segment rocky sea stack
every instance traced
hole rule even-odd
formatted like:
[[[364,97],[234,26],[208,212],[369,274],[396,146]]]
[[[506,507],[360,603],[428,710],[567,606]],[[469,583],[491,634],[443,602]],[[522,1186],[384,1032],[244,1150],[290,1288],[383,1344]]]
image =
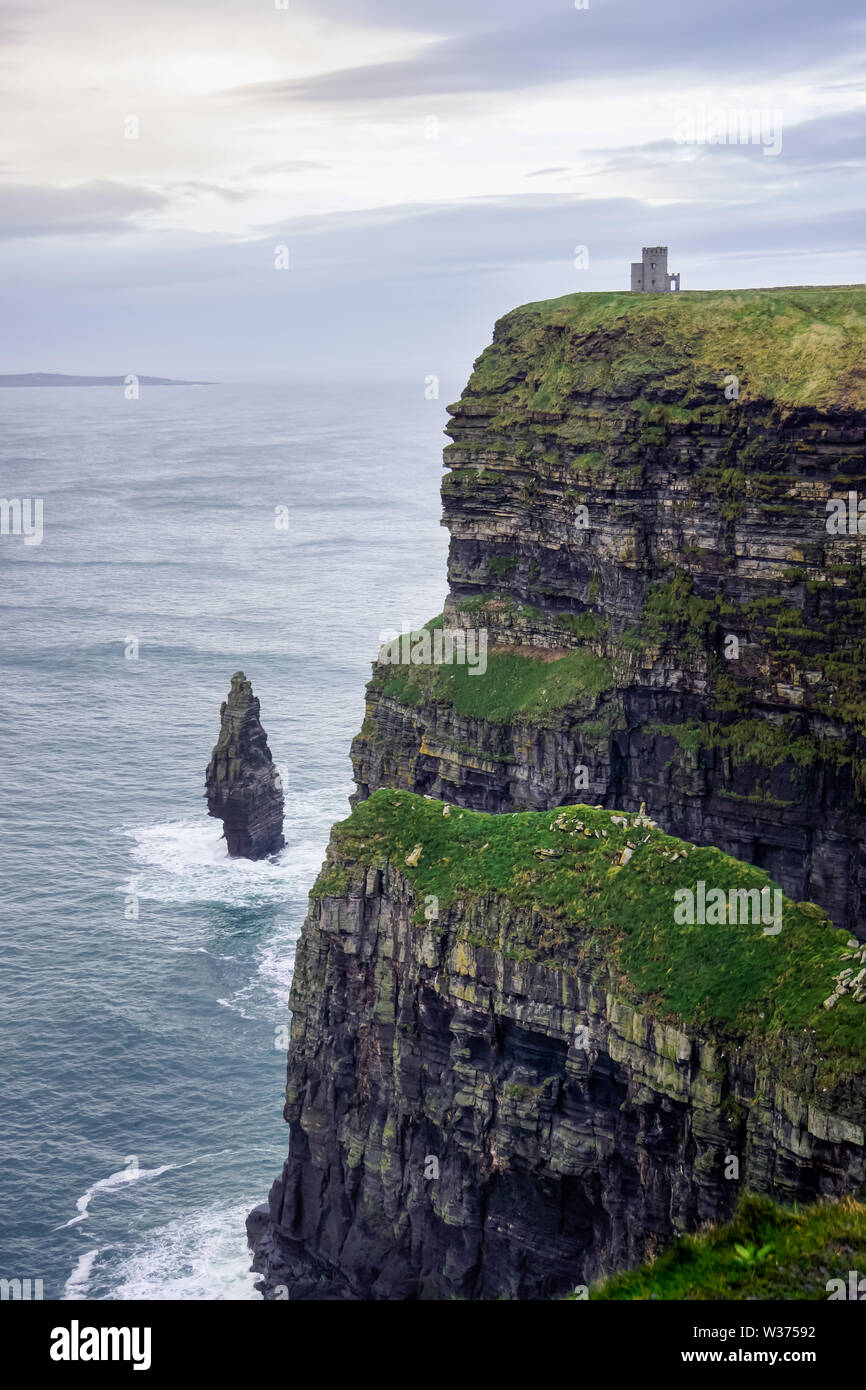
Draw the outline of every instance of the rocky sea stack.
[[[357,789],[351,818],[334,829],[296,953],[285,1115],[292,1129],[285,1169],[247,1225],[266,1298],[550,1298],[652,1259],[676,1237],[731,1218],[744,1191],[775,1203],[861,1195],[866,1183],[866,605],[859,498],[866,495],[866,290],[842,287],[668,295],[588,294],[522,307],[500,321],[452,415],[442,500],[451,540],[446,608],[421,631],[379,653],[352,758]],[[715,913],[676,909],[709,893]],[[774,900],[773,915],[740,909]]]
[[[252,693],[251,683],[240,670],[232,676],[228,699],[222,703],[220,733],[206,771],[206,793],[209,814],[222,820],[229,856],[255,859],[265,858],[284,847],[283,833],[284,795],[260,719],[260,702]]]

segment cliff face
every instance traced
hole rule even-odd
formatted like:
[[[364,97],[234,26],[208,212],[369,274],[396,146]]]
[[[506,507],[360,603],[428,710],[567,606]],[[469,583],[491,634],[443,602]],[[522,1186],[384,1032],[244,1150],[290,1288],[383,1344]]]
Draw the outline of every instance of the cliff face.
[[[284,799],[279,777],[260,720],[260,704],[243,672],[232,675],[228,699],[222,703],[220,733],[206,771],[206,793],[209,814],[222,820],[229,856],[255,859],[264,858],[284,847],[283,826]]]
[[[822,1201],[793,1211],[766,1198],[749,1195],[742,1199],[733,1221],[679,1241],[650,1265],[618,1275],[598,1286],[589,1296],[606,1301],[659,1300],[693,1301],[766,1300],[862,1301],[866,1286],[858,1283],[858,1271],[866,1267],[866,1205],[849,1196],[839,1201]],[[730,1258],[737,1246],[772,1252],[769,1258],[744,1261]]]
[[[694,850],[652,828],[648,820],[578,807],[560,815],[480,816],[404,794],[380,792],[335,830],[297,952],[285,1116],[291,1125],[289,1158],[266,1206],[251,1214],[249,1230],[266,1297],[312,1298],[539,1298],[651,1257],[673,1235],[726,1217],[745,1188],[787,1200],[856,1191],[864,1182],[863,993],[822,1006],[851,950],[813,908],[786,903],[778,936],[759,926],[674,927],[670,909],[674,888],[702,876],[712,883],[763,884],[767,877],[712,850]],[[626,844],[638,846],[621,866]]]
[[[866,495],[865,291],[854,287],[650,296],[582,295],[516,310],[501,320],[453,414],[443,487],[444,519],[451,533],[445,624],[488,633],[487,673],[380,661],[369,686],[366,720],[351,752],[360,799],[382,786],[405,787],[473,808],[500,812],[589,800],[632,809],[644,800],[667,829],[765,867],[792,896],[822,903],[837,922],[866,940],[864,636],[866,593],[855,499],[850,532],[848,494]],[[846,530],[827,530],[831,498],[845,499]]]
[[[442,498],[451,541],[445,614],[379,654],[352,756],[357,788],[351,819],[335,829],[296,953],[286,1107],[291,1149],[281,1177],[247,1224],[266,1298],[541,1298],[651,1258],[672,1236],[727,1217],[746,1188],[785,1201],[864,1189],[866,951],[849,932],[864,938],[865,614],[858,490],[866,484],[866,290],[839,288],[665,296],[582,295],[518,310],[502,319],[452,417]],[[680,917],[673,903],[720,892],[715,916]],[[769,874],[790,896],[770,917],[742,918],[739,902],[783,898]],[[852,521],[854,529],[827,528],[832,498]]]

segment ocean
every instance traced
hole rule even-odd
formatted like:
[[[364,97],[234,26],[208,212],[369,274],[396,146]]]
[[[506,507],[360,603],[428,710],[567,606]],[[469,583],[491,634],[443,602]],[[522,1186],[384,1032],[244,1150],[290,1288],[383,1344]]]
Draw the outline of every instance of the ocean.
[[[382,630],[423,623],[443,607],[447,542],[438,501],[447,394],[429,401],[422,383],[144,387],[134,402],[119,387],[5,389],[0,394],[3,498],[43,498],[43,539],[0,536],[4,750],[1,807],[0,926],[2,933],[0,1278],[42,1279],[45,1299],[255,1299],[243,1218],[266,1194],[288,1151],[288,1129],[282,1119],[287,1005],[295,946],[332,823],[348,814],[350,742],[364,718],[364,687]],[[250,677],[286,794],[286,848],[274,861],[228,861],[219,822],[207,817],[202,781],[233,671]]]

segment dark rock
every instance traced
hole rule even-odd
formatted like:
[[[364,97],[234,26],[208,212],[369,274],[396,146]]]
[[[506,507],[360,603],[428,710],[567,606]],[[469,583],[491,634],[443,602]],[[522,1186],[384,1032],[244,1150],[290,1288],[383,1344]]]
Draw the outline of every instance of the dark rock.
[[[463,808],[502,813],[585,803],[635,812],[644,801],[663,829],[762,866],[794,897],[814,900],[858,938],[866,938],[866,597],[861,534],[832,536],[825,525],[829,498],[866,492],[866,396],[862,364],[864,290],[849,287],[666,296],[577,295],[515,311],[501,320],[452,416],[442,503],[451,538],[445,625],[488,632],[491,662],[510,653],[550,662],[578,651],[605,665],[609,679],[576,683],[562,704],[508,705],[511,682],[489,678],[490,709],[454,685],[379,660],[368,688],[365,723],[352,748],[357,805],[381,787],[407,790]],[[675,1025],[596,959],[593,927],[570,934],[546,911],[468,894],[429,919],[398,861],[359,865],[331,842],[331,875],[313,895],[295,960],[285,1116],[290,1125],[288,1161],[248,1231],[267,1299],[540,1299],[651,1258],[676,1235],[727,1219],[744,1188],[790,1202],[860,1191],[866,1179],[866,1077],[843,1071],[825,1087],[817,1039],[805,1030],[727,1037],[701,1017]],[[814,316],[828,336],[802,352]],[[739,397],[725,396],[726,372],[740,378]],[[576,526],[577,504],[589,512],[590,527]],[[852,1007],[846,985],[833,1007]]]
[[[232,676],[228,700],[222,703],[220,733],[206,772],[206,793],[209,814],[222,820],[229,856],[253,859],[265,858],[281,849],[285,843],[282,831],[284,800],[281,784],[260,719],[260,705],[242,671]]]
[[[536,717],[465,716],[441,691],[409,701],[394,693],[393,668],[377,663],[368,691],[365,723],[351,750],[358,801],[381,787],[405,788],[471,809],[503,813],[587,801],[631,810],[646,802],[665,830],[764,867],[791,896],[825,906],[835,923],[866,941],[866,672],[862,655],[866,607],[861,535],[830,535],[826,527],[828,498],[866,493],[866,408],[862,383],[830,392],[815,406],[752,391],[731,402],[675,335],[687,303],[652,308],[668,339],[664,352],[641,304],[588,334],[568,329],[569,301],[554,301],[503,317],[452,415],[442,491],[445,524],[451,532],[445,626],[486,629],[491,651],[588,649],[610,664],[610,688]],[[863,300],[859,291],[779,293],[781,304],[816,302],[840,327]],[[560,381],[564,411],[537,410],[524,381]],[[711,295],[713,312],[727,316],[720,351],[734,330],[738,296]],[[635,388],[624,398],[623,374],[632,372],[635,346],[645,350]],[[577,501],[588,510],[588,529],[574,527]],[[575,768],[583,766],[589,779],[575,786]],[[784,354],[791,346],[783,334],[773,351]],[[729,636],[738,641],[737,659],[729,659]]]
[[[352,863],[332,840],[327,860],[347,878],[344,894],[313,897],[298,948],[291,997],[293,1019],[284,1116],[290,1124],[289,1157],[264,1209],[252,1212],[247,1228],[267,1299],[544,1299],[650,1258],[676,1235],[729,1219],[739,1194],[750,1189],[789,1203],[858,1191],[865,1180],[866,1078],[859,1074],[828,1088],[818,1081],[819,1049],[810,1034],[797,1033],[744,1042],[704,1026],[674,1027],[624,999],[618,979],[591,962],[592,937],[573,932],[544,959],[520,958],[519,942],[540,940],[553,919],[497,898],[461,903],[421,926],[412,887],[392,862],[377,869]]]

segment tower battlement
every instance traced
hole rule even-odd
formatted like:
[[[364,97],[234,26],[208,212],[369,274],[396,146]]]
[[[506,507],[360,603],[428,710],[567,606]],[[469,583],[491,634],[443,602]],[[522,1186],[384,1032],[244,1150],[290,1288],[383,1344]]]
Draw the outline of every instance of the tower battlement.
[[[642,260],[631,264],[631,290],[642,292],[680,292],[680,274],[668,272],[668,247],[664,246],[642,247]]]

